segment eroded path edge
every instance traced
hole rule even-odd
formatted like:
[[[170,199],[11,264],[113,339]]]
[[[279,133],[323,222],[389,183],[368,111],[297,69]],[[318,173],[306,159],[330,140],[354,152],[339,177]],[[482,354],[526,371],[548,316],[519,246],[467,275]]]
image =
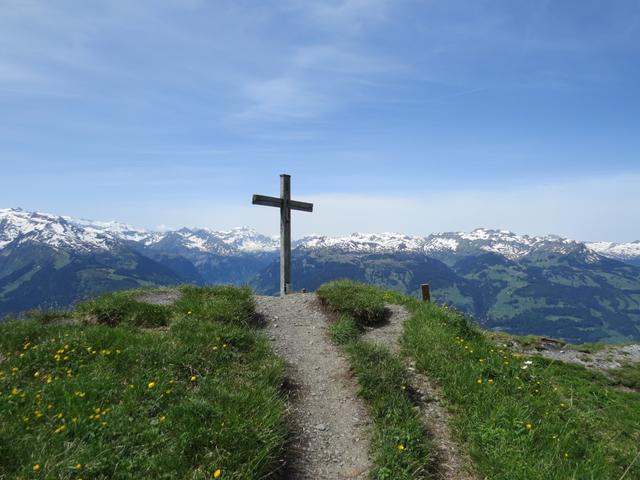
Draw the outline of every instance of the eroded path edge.
[[[410,314],[404,306],[391,304],[387,304],[388,317],[384,324],[374,327],[368,327],[362,336],[362,340],[383,346],[387,348],[402,358],[407,370],[414,403],[419,408],[424,427],[428,432],[434,448],[435,476],[441,480],[477,480],[478,478],[472,470],[472,462],[467,452],[455,441],[450,427],[451,417],[446,407],[441,390],[424,375],[418,372],[415,367],[415,362],[409,357],[402,357],[401,352],[400,340],[403,332],[403,323],[410,318]]]

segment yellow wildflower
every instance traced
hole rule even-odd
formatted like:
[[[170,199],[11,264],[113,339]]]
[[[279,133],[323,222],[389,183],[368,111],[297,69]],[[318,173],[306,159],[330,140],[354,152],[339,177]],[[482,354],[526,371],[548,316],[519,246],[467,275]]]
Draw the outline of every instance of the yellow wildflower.
[[[530,430],[534,427],[532,425],[531,423],[527,423],[526,426],[527,429]]]
[[[404,451],[406,447],[405,446],[404,444],[400,443],[397,448],[398,448],[399,451]]]
[[[220,478],[222,474],[222,470],[220,469],[216,469],[213,474],[213,478]]]
[[[153,382],[149,382],[147,386],[148,386],[148,389],[151,389],[155,387],[156,385],[156,383],[152,381]]]
[[[32,471],[37,472],[38,472],[42,469],[41,468],[40,464],[34,464],[32,467]]]
[[[194,376],[191,376],[190,380],[191,382],[195,382],[197,380],[197,376],[196,375],[192,375]]]

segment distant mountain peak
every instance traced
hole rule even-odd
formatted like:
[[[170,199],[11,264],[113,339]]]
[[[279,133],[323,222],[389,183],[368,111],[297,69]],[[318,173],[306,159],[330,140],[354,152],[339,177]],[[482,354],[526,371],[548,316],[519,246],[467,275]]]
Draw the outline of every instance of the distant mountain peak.
[[[588,248],[603,256],[623,261],[634,260],[640,263],[640,240],[626,243],[602,242],[591,242],[586,244]]]
[[[28,211],[21,208],[0,208],[0,249],[14,242],[40,242],[58,249],[74,249],[84,251],[108,249],[121,242],[133,243],[150,248],[172,245],[173,250],[190,251],[223,255],[268,252],[276,252],[279,247],[279,238],[263,235],[248,225],[218,231],[206,228],[184,228],[159,232],[139,228],[115,221],[95,221]],[[640,261],[640,241],[622,244],[609,242],[582,243],[555,235],[537,236],[521,235],[505,229],[493,229],[480,227],[468,232],[453,232],[435,233],[425,237],[392,232],[370,233],[355,232],[347,236],[310,235],[294,242],[295,247],[306,249],[334,249],[347,252],[376,253],[411,252],[442,258],[443,256],[485,253],[494,253],[511,260],[517,260],[534,253],[580,254],[587,262],[597,261],[599,255],[625,261]]]
[[[0,209],[0,249],[12,243],[20,244],[28,242],[42,243],[57,249],[68,249],[86,251],[111,248],[117,241],[116,237],[107,232],[87,229],[63,217],[39,212],[29,212],[20,208],[10,208],[8,209]]]

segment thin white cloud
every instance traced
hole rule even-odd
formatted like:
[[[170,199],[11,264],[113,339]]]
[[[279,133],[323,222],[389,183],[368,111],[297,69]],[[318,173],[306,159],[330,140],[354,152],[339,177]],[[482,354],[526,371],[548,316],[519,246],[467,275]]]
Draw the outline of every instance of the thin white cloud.
[[[640,190],[640,174],[625,174],[526,187],[497,191],[470,190],[441,192],[433,195],[376,195],[333,193],[320,193],[296,196],[298,200],[314,203],[314,213],[293,212],[293,236],[297,238],[310,234],[347,235],[353,232],[397,232],[421,235],[446,231],[468,231],[478,227],[506,229],[525,234],[555,234],[579,240],[633,241],[640,239]],[[273,235],[278,234],[279,216],[277,209],[252,206],[248,195],[246,203],[236,204],[217,200],[157,206],[137,204],[138,214],[130,214],[124,221],[150,227],[161,222],[173,227],[192,226],[226,229],[242,225],[249,225],[266,234]]]

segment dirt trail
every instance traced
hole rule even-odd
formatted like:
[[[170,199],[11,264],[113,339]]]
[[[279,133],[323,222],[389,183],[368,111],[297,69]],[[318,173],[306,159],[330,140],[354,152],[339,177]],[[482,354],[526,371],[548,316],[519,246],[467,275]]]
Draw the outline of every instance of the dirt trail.
[[[256,296],[256,312],[264,317],[265,331],[272,342],[275,352],[285,360],[291,385],[289,412],[293,431],[285,478],[298,480],[313,479],[367,479],[370,466],[368,455],[371,426],[365,407],[357,397],[355,381],[350,375],[348,362],[331,342],[326,331],[328,323],[314,294],[292,294],[284,298]]]
[[[417,372],[413,361],[405,359],[409,377],[410,385],[414,395],[414,400],[420,410],[425,427],[429,433],[435,449],[436,468],[435,475],[439,480],[474,480],[478,478],[468,469],[472,462],[468,456],[453,439],[449,426],[450,416],[442,400],[442,395],[438,388],[431,383],[427,377]],[[403,306],[389,304],[385,305],[390,315],[385,323],[376,327],[368,328],[361,339],[384,346],[395,353],[400,354],[400,340],[403,330],[403,322],[411,316]]]

